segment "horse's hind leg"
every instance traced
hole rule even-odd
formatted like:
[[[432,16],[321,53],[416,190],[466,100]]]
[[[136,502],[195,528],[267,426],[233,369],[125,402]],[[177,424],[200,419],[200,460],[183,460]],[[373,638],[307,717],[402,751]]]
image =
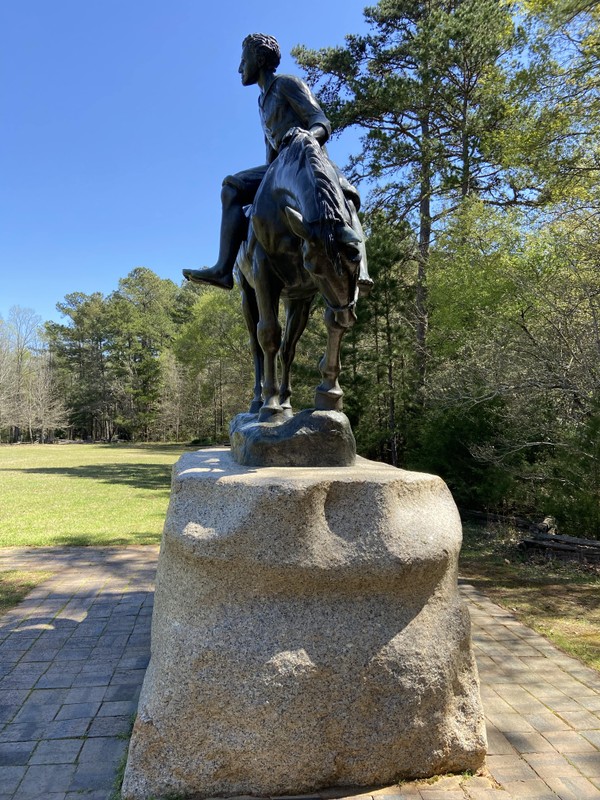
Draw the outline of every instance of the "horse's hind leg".
[[[335,320],[335,312],[328,308],[324,318],[328,333],[326,351],[319,365],[322,377],[321,384],[316,388],[315,405],[316,410],[334,410],[341,411],[343,407],[342,399],[343,393],[338,381],[341,368],[340,354],[342,337],[349,328],[341,324]]]
[[[254,367],[254,374],[255,378],[253,394],[253,398],[249,408],[249,412],[254,414],[259,412],[262,405],[262,384],[264,368],[264,360],[263,353],[258,341],[257,328],[259,316],[255,293],[245,277],[241,273],[242,303],[242,308],[243,314],[250,336],[250,346]]]
[[[290,379],[291,367],[295,356],[297,344],[306,327],[313,297],[285,301],[286,323],[280,354],[282,366],[282,377],[279,396],[281,405],[286,415],[291,416],[292,412],[290,399],[291,395],[291,383]]]

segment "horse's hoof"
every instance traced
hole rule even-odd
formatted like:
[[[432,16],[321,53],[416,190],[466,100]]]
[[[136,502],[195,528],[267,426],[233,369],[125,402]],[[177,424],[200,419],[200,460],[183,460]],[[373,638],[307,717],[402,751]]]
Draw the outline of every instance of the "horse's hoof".
[[[262,400],[253,400],[250,405],[248,413],[253,414],[258,414],[260,411],[263,405]]]
[[[341,389],[336,391],[322,391],[317,388],[315,395],[315,410],[336,411],[342,411],[343,409],[342,393]]]
[[[263,405],[260,409],[258,416],[258,422],[276,422],[283,421],[284,417],[282,406],[267,406]]]

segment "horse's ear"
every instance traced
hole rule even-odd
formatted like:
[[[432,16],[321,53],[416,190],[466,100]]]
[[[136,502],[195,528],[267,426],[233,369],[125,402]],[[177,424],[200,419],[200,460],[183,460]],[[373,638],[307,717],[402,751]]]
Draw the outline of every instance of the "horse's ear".
[[[302,215],[290,206],[285,206],[285,213],[291,229],[294,234],[301,239],[308,240],[309,234],[304,222]]]

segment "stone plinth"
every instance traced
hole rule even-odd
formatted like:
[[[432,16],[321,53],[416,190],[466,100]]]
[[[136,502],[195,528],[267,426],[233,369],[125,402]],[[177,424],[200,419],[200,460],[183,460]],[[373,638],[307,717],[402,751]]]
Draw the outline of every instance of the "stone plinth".
[[[231,453],[235,462],[246,466],[259,467],[326,467],[353,466],[356,460],[356,444],[348,418],[343,412],[308,409],[300,412],[289,418],[275,418],[267,422],[258,422],[258,414],[238,414],[230,424]]]
[[[136,800],[173,795],[189,797],[298,794],[338,785],[386,785],[400,779],[478,768],[484,759],[485,737],[476,670],[471,650],[469,617],[457,593],[457,559],[461,541],[460,519],[449,491],[439,477],[403,471],[359,458],[354,468],[250,468],[236,465],[227,449],[212,449],[184,455],[175,467],[171,499],[160,552],[152,633],[152,655],[144,683],[123,786],[123,797]]]

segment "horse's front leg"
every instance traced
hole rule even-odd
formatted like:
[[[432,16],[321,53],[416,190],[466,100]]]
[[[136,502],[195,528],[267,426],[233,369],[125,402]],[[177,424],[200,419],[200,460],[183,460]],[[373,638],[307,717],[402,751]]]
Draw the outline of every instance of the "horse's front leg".
[[[264,368],[264,360],[263,353],[258,341],[257,328],[259,317],[258,309],[255,292],[243,274],[241,274],[240,279],[242,294],[242,308],[243,314],[250,336],[250,345],[254,368],[254,372],[255,380],[254,384],[253,397],[250,405],[249,412],[254,414],[259,412],[262,405],[262,383]]]
[[[277,379],[276,359],[281,343],[281,328],[278,318],[279,300],[281,292],[281,285],[269,268],[268,259],[262,248],[257,247],[254,258],[254,279],[259,318],[257,329],[258,340],[264,356],[264,372],[262,392],[263,401],[259,414],[259,421],[267,421],[275,414],[281,414],[282,410],[279,400],[279,387]]]
[[[279,396],[284,413],[288,416],[292,416],[291,397],[291,366],[295,357],[296,349],[299,340],[306,327],[308,320],[313,297],[290,300],[286,300],[285,304],[286,314],[286,324],[280,354],[282,366],[282,377]]]
[[[350,325],[341,325],[335,318],[335,312],[328,307],[323,318],[328,332],[326,351],[319,365],[322,378],[321,384],[316,388],[315,405],[316,410],[332,410],[341,411],[343,407],[342,399],[343,393],[338,381],[341,368],[340,354],[342,338],[348,329]]]

